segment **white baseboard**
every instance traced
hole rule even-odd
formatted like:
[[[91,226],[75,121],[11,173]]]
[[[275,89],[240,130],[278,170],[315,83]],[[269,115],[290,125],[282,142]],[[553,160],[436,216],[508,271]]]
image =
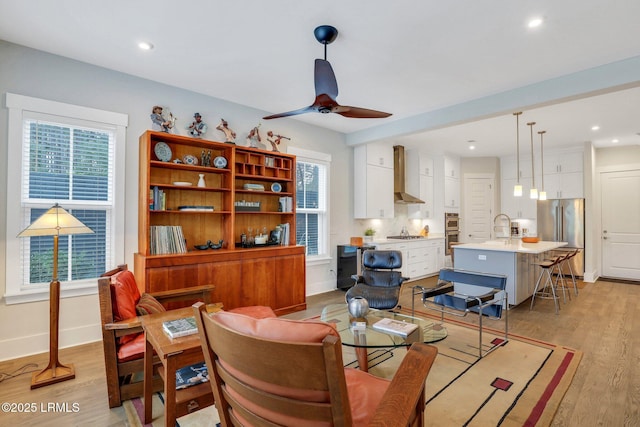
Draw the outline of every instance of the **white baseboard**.
[[[46,333],[28,336],[23,336],[8,340],[0,341],[0,347],[2,350],[0,353],[0,361],[10,360],[31,355],[48,352],[49,348],[49,332]],[[59,331],[59,348],[67,348],[102,340],[101,324],[95,324]],[[42,360],[45,365],[47,360]]]

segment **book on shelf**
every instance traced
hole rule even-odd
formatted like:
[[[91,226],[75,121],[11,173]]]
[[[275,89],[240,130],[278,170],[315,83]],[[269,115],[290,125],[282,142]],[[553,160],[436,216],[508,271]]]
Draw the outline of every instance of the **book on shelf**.
[[[209,376],[207,367],[204,361],[195,364],[181,368],[176,371],[176,389],[182,389],[186,388],[209,381]]]
[[[389,333],[400,335],[406,337],[416,329],[419,328],[417,324],[402,321],[389,318],[383,318],[372,325],[373,329]]]
[[[155,187],[150,191],[150,209],[158,211],[161,210],[166,210],[166,193],[157,186],[153,186]]]
[[[290,196],[283,196],[279,198],[281,212],[288,213],[289,213],[293,211],[293,198]]]
[[[186,205],[184,206],[178,206],[178,210],[181,211],[214,211],[214,206],[193,205]]]
[[[290,230],[290,224],[288,223],[284,223],[279,225],[279,226],[281,230],[280,238],[281,236],[280,243],[283,246],[288,246],[289,244]]]
[[[181,226],[151,226],[150,229],[150,247],[149,247],[151,255],[182,253],[187,253],[186,244]]]
[[[195,317],[187,317],[163,322],[163,329],[166,334],[173,338],[196,334],[198,332]]]

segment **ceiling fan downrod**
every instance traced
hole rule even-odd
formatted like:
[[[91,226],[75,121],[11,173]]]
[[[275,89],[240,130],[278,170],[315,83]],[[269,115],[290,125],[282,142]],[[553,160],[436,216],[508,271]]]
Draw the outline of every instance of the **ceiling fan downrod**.
[[[336,39],[338,34],[338,30],[334,27],[329,25],[323,25],[315,28],[314,33],[316,40],[320,43],[324,45],[324,60],[327,61],[327,45],[331,43]]]

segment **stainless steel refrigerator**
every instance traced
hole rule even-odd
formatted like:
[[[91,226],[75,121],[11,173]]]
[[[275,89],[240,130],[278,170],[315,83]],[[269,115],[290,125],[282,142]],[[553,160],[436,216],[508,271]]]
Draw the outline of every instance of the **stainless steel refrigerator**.
[[[584,199],[553,199],[555,200],[537,201],[537,233],[540,240],[549,241],[563,241],[569,244],[562,249],[571,249],[580,248],[581,250],[572,260],[572,267],[573,271],[576,276],[583,277],[584,273],[584,246],[585,226]],[[568,266],[565,266],[562,273],[569,274]]]

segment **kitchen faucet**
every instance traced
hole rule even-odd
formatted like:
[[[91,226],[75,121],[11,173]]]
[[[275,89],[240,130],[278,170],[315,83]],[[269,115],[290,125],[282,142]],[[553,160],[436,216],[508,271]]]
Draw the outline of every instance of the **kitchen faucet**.
[[[494,232],[496,232],[498,228],[502,228],[507,231],[508,239],[505,243],[506,244],[511,244],[512,240],[511,239],[511,228],[510,230],[511,223],[511,219],[507,214],[501,213],[494,217]],[[497,219],[503,217],[507,219],[507,224],[506,226],[502,225],[496,225],[496,221]]]

